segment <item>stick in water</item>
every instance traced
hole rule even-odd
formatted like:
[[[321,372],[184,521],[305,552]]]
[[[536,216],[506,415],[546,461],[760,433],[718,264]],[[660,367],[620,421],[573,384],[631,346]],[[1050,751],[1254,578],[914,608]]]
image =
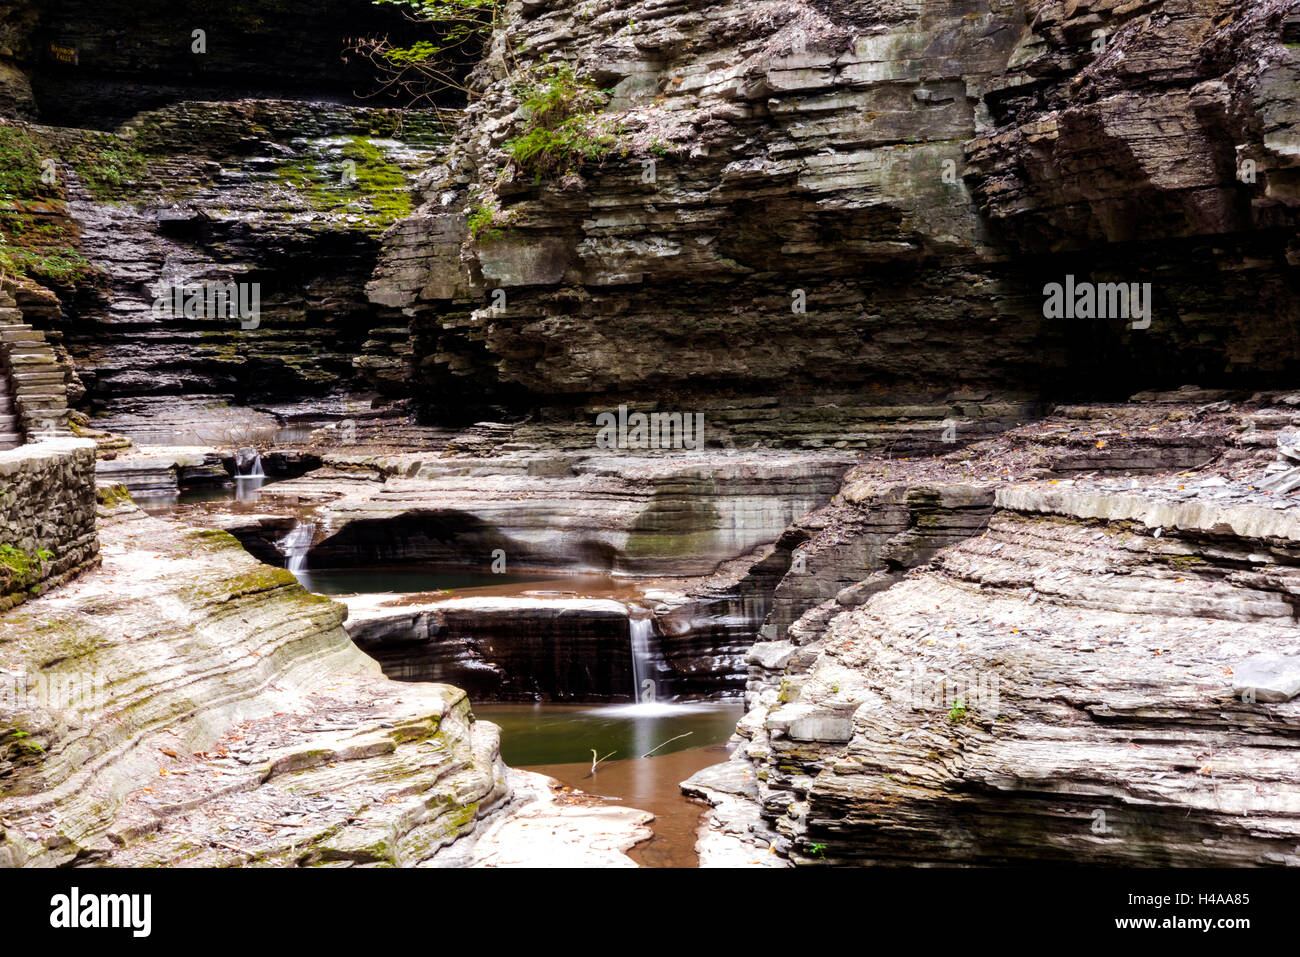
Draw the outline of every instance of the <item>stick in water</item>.
[[[688,731],[673,738],[669,739],[640,757],[644,758],[648,757],[656,751],[678,739],[691,735],[694,733]]]
[[[603,757],[597,758],[597,753],[596,749],[590,749],[593,757],[590,774],[594,774],[596,771],[597,765],[617,753],[616,751],[609,753]]]

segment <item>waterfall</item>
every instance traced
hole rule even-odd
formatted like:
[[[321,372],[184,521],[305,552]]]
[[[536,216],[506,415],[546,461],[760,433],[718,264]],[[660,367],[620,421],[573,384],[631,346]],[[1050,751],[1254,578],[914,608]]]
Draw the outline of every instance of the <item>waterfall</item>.
[[[262,462],[259,453],[254,452],[245,472],[243,463],[237,459],[236,464],[236,479],[249,478],[265,478]]]
[[[260,454],[255,448],[248,447],[235,450],[234,462],[236,485],[236,499],[240,501],[251,501],[257,499],[259,491],[266,479]]]
[[[297,574],[306,570],[308,552],[311,547],[316,527],[314,523],[299,523],[276,543],[277,548],[286,558],[286,567],[288,571]]]
[[[656,699],[656,691],[654,681],[649,677],[650,667],[650,639],[654,633],[653,618],[638,618],[629,616],[629,633],[633,670],[635,699],[638,704],[647,704],[654,703]]]

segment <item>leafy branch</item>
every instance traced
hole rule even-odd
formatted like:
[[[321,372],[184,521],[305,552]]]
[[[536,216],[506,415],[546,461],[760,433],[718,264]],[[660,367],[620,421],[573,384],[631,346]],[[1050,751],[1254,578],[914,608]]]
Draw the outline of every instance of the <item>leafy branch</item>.
[[[361,57],[373,66],[381,84],[370,96],[388,93],[402,93],[414,104],[437,106],[436,98],[448,91],[472,93],[465,83],[466,74],[480,59],[503,15],[504,0],[373,0],[378,5],[400,5],[407,20],[431,26],[436,34],[432,39],[419,40],[407,46],[397,45],[388,36],[353,38],[347,52]]]

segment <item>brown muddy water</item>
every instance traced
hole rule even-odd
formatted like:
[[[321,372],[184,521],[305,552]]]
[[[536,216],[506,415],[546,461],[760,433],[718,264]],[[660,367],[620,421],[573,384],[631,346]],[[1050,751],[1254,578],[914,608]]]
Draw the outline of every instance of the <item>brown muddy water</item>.
[[[487,704],[474,706],[474,716],[502,726],[501,753],[507,765],[548,775],[570,786],[619,805],[648,811],[656,816],[650,826],[655,836],[629,852],[629,856],[643,867],[698,867],[695,831],[708,804],[684,796],[678,784],[702,768],[728,759],[727,741],[744,710],[739,701],[686,704],[646,705]],[[592,748],[602,757],[613,752],[591,772]]]

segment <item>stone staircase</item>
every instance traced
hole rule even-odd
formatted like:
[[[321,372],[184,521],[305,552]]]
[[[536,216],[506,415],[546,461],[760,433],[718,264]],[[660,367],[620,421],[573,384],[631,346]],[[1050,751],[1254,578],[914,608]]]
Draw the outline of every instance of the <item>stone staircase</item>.
[[[23,314],[12,297],[0,289],[0,449],[12,448],[40,435],[69,435],[66,385],[63,371],[51,346],[43,333],[23,322]]]
[[[14,405],[13,391],[7,372],[0,370],[0,451],[12,449],[23,443],[23,438],[19,418]]]

